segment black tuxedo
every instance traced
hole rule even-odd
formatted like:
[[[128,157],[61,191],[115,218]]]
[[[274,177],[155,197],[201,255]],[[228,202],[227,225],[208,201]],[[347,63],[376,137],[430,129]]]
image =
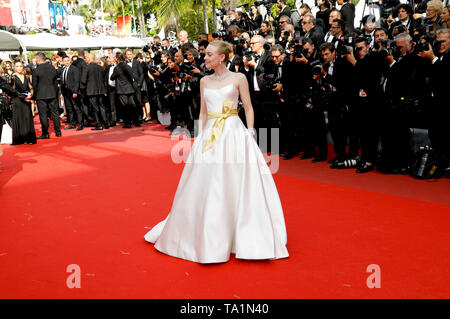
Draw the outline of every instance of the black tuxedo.
[[[450,129],[448,128],[450,116],[450,96],[448,93],[448,82],[447,78],[450,73],[450,53],[449,51],[431,65],[431,86],[433,94],[433,101],[430,116],[430,121],[429,136],[432,146],[441,157],[444,165],[444,168],[450,166]]]
[[[243,70],[243,66],[242,57],[235,55],[227,64],[228,71],[229,70],[233,72],[239,72],[240,72]],[[236,71],[236,67],[237,67],[237,71]]]
[[[131,67],[134,77],[134,79],[137,79],[134,82],[136,88],[136,84],[139,88],[141,87],[144,80],[144,78],[143,69],[141,64],[137,59],[133,59],[131,65],[132,63]],[[128,61],[127,60],[127,65],[129,65]]]
[[[90,62],[87,66],[82,73],[81,82],[84,87],[86,87],[86,94],[92,107],[97,127],[101,127],[101,123],[108,127],[106,112],[103,101],[103,97],[106,93],[106,90],[104,82],[104,70],[101,66],[94,62]]]
[[[48,112],[50,111],[56,133],[61,133],[60,127],[60,123],[57,96],[58,98],[58,86],[57,82],[58,72],[50,63],[42,63],[34,70],[32,75],[33,97],[37,102],[42,130],[42,136],[48,135],[48,129],[49,125],[48,120]]]
[[[345,3],[341,8],[342,19],[344,20],[345,24],[345,30],[343,30],[347,33],[355,31],[354,30],[355,9],[355,8],[354,4],[350,3]]]
[[[74,99],[73,94],[79,94],[80,82],[80,72],[78,68],[70,64],[69,67],[62,70],[60,80],[61,90],[63,95],[67,113],[67,117],[71,125],[75,125],[77,123],[81,125],[83,124],[82,119],[82,112],[80,99],[78,96]]]
[[[415,30],[419,23],[418,24],[417,20],[413,19],[412,16],[411,16],[407,25],[406,26],[411,36],[414,34],[414,30]],[[389,38],[393,38],[393,34],[392,33],[395,27],[403,26],[401,21],[396,21],[392,23],[388,31],[388,34]]]
[[[133,73],[135,81],[133,82],[133,86],[135,89],[134,99],[135,101],[136,111],[138,115],[140,122],[142,119],[142,115],[143,115],[141,106],[142,104],[141,88],[144,81],[144,77],[143,70],[141,63],[136,59],[133,59],[131,64],[132,73]],[[127,65],[131,65],[130,64],[127,61]]]
[[[56,69],[52,65],[48,63],[42,63],[33,71],[32,78],[33,78],[32,82],[34,93],[32,98],[36,100],[49,99],[56,99],[58,91],[58,86],[57,81],[58,73]]]
[[[409,102],[417,93],[421,92],[420,86],[423,84],[420,74],[424,60],[416,55],[410,54],[401,58],[390,66],[383,83],[383,87],[386,109],[383,117],[382,146],[381,162],[379,167],[382,171],[389,172],[394,169],[400,169],[405,168],[411,165],[414,155],[411,146],[411,141],[412,137],[408,120]]]
[[[107,111],[107,115],[108,119],[112,122],[117,122],[118,118],[118,108],[119,104],[117,99],[118,97],[116,91],[116,87],[114,82],[114,86],[111,86],[109,82],[110,72],[112,76],[113,69],[111,72],[111,68],[116,67],[113,65],[108,65],[105,70],[104,77],[105,82],[104,83],[107,93],[109,102],[108,107],[109,105],[109,109]]]
[[[65,67],[61,72],[60,83],[61,87],[65,87],[73,94],[79,94],[81,76],[80,74],[80,70],[76,67],[72,65],[69,65],[67,72]]]
[[[120,62],[114,69],[111,79],[116,81],[116,90],[118,97],[118,99],[122,107],[124,114],[124,121],[126,125],[130,125],[132,121],[138,121],[138,118],[136,108],[139,106],[136,106],[134,98],[135,92],[135,88],[133,85],[133,81],[137,81],[131,67],[130,67],[124,62]]]
[[[267,107],[266,106],[271,95],[264,87],[264,81],[260,77],[261,74],[266,72],[266,70],[270,70],[272,64],[270,52],[262,51],[261,56],[256,59],[256,63],[257,63],[255,67],[250,67],[247,69],[243,68],[243,72],[246,76],[249,84],[249,89],[252,100],[254,111],[255,118],[254,125],[255,129],[263,128],[264,127],[268,127],[268,121],[265,117]],[[246,124],[246,119],[242,109],[239,115],[242,121]],[[256,79],[256,83],[259,87],[259,91],[255,91],[255,77]]]
[[[353,65],[344,58],[338,58],[333,64],[328,66],[325,82],[330,84],[336,89],[329,93],[330,98],[328,110],[328,116],[330,132],[333,140],[333,146],[335,152],[341,160],[347,157],[346,147],[347,143],[347,137],[350,137],[350,144],[349,157],[353,157],[357,154],[359,147],[356,137],[356,133],[354,127],[355,124],[352,117],[351,108],[354,101],[354,72]]]
[[[90,62],[87,66],[82,74],[81,80],[82,86],[86,87],[86,95],[89,96],[102,95],[106,94],[105,82],[104,75],[104,70],[101,66],[94,62]]]
[[[324,35],[321,29],[317,26],[313,27],[308,33],[305,34],[305,38],[310,38],[313,42],[315,46],[315,48],[319,48],[320,46],[320,44],[322,44],[324,40]]]
[[[266,68],[270,68],[272,63],[271,58],[271,53],[266,51],[262,51],[261,55],[256,60],[256,67],[249,67],[249,69],[244,69],[243,72],[246,76],[248,80],[250,88],[250,93],[253,94],[255,93],[255,74],[256,78],[260,91],[260,92],[264,92],[264,81],[260,79],[259,75],[262,73],[265,73]]]
[[[80,73],[80,97],[78,98],[82,112],[84,116],[84,121],[87,123],[90,118],[89,113],[89,108],[90,102],[88,97],[86,94],[86,88],[85,84],[81,83],[81,77],[87,67],[87,64],[83,58],[79,57],[72,63],[72,66],[76,66],[79,69]]]

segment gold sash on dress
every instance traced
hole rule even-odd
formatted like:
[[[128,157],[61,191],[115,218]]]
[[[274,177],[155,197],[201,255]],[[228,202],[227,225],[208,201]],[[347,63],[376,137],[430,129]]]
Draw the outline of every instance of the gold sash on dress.
[[[203,148],[202,153],[212,148],[215,142],[218,141],[222,133],[224,127],[225,121],[229,116],[237,116],[238,114],[237,108],[232,110],[233,102],[229,100],[225,100],[223,104],[222,113],[208,111],[208,119],[216,118],[211,129],[210,134],[207,139]]]

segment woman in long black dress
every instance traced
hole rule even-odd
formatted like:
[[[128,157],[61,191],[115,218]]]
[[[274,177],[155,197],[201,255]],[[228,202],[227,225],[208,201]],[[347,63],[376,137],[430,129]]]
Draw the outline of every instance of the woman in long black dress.
[[[29,99],[31,96],[31,83],[28,77],[24,73],[24,67],[21,61],[17,61],[14,65],[15,72],[11,80],[12,81],[12,85],[18,92],[20,96],[13,98],[12,121],[12,145],[27,144],[36,144],[36,137],[32,113],[32,107]]]

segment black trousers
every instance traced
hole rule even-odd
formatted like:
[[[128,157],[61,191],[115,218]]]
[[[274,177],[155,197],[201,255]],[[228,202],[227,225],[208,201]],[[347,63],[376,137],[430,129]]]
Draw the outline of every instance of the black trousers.
[[[430,121],[430,125],[428,133],[432,148],[438,153],[442,160],[445,167],[450,166],[450,131],[448,122],[450,117],[450,111],[448,106],[450,102],[447,98],[447,100],[442,99],[433,103],[429,117]]]
[[[328,111],[329,128],[333,141],[333,147],[336,154],[342,158],[347,158],[347,153],[346,148],[348,139],[349,143],[349,157],[356,157],[359,153],[359,142],[357,125],[357,117],[354,110],[354,106],[343,103],[341,99],[331,99],[330,108]]]
[[[119,105],[116,92],[116,88],[114,87],[109,86],[108,91],[108,102],[109,100],[107,111],[106,109],[107,118],[109,121],[116,122],[118,121],[118,105]]]
[[[62,87],[62,93],[63,95],[69,122],[71,125],[75,125],[76,123],[81,124],[83,124],[83,115],[82,110],[78,96],[74,100],[73,95],[73,93],[67,88]]]
[[[374,99],[365,101],[363,100],[358,103],[358,117],[360,137],[361,153],[361,162],[366,162],[375,163],[377,159],[378,147],[380,136],[380,115],[382,104],[383,103],[379,100]]]
[[[42,130],[42,135],[48,135],[49,122],[48,121],[48,114],[50,111],[51,118],[54,125],[54,129],[56,133],[61,133],[60,122],[57,97],[52,99],[37,99],[37,103]]]
[[[400,169],[411,165],[414,158],[414,153],[412,145],[412,136],[407,119],[407,108],[406,104],[396,103],[390,105],[383,115],[382,124],[381,122],[382,132],[381,136],[382,144],[381,161],[380,165],[382,170],[387,171],[394,169]]]
[[[134,98],[134,94],[120,94],[118,95],[121,106],[123,110],[124,121],[125,125],[129,125],[133,122],[137,124],[138,118],[136,111],[135,103]]]
[[[305,154],[311,155],[315,156],[326,157],[328,153],[327,128],[325,121],[325,117],[324,112],[320,107],[312,105],[314,106],[310,109],[305,108],[307,107],[303,107],[301,113],[301,118],[300,123],[302,140],[304,148],[303,149]]]
[[[89,100],[91,105],[93,109],[93,112],[97,126],[101,126],[102,124],[107,125],[106,109],[105,108],[103,101],[103,95],[97,95],[93,96],[89,96]]]

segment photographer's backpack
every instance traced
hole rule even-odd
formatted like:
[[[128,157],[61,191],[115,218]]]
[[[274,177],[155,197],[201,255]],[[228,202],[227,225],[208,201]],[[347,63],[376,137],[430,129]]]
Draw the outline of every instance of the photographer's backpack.
[[[414,162],[411,168],[410,174],[415,178],[424,179],[436,179],[442,177],[444,174],[444,170],[442,164],[438,155],[431,147],[427,145],[428,146],[421,146],[419,150],[416,153]]]

